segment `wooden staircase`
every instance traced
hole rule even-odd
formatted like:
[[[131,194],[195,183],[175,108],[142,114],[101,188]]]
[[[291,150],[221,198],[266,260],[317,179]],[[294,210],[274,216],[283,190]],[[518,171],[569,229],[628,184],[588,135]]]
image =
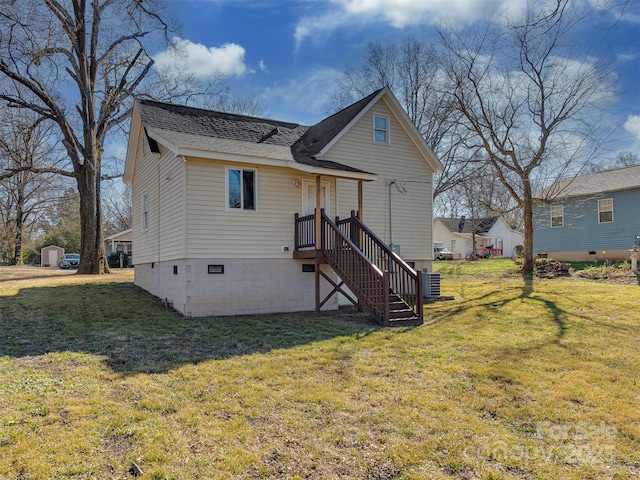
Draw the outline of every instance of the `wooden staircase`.
[[[382,326],[415,326],[423,324],[423,309],[421,275],[406,263],[381,240],[352,211],[351,218],[333,221],[321,210],[321,225],[320,245],[316,246],[315,224],[317,226],[315,215],[300,217],[296,214],[295,247],[297,251],[313,249],[316,260],[329,265],[340,276],[341,282],[338,286],[330,279],[322,274],[330,283],[334,284],[334,289],[323,302],[318,302],[319,307],[345,283],[357,298],[360,305],[367,309]],[[315,275],[322,275],[317,267]]]

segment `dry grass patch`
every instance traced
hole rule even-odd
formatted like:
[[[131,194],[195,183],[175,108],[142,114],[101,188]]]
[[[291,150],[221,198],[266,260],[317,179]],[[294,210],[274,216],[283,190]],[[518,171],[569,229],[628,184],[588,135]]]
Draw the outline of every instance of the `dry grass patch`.
[[[146,478],[325,478],[419,479],[424,478],[541,479],[636,478],[640,473],[640,417],[638,390],[640,350],[640,314],[637,309],[638,287],[558,280],[525,282],[519,278],[443,276],[443,289],[456,300],[426,306],[427,324],[414,329],[381,329],[356,312],[195,319],[181,318],[164,309],[155,299],[128,283],[125,275],[86,279],[77,275],[33,280],[28,284],[0,281],[0,478],[133,478],[132,462],[140,466]]]

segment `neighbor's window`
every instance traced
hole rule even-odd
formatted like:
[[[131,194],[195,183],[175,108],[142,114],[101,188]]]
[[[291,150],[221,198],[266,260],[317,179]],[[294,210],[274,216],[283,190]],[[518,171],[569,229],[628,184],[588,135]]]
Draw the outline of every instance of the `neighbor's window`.
[[[148,196],[145,192],[142,197],[142,230],[147,232],[148,228]]]
[[[609,223],[613,222],[613,199],[603,199],[598,201],[598,217],[599,223]]]
[[[227,168],[227,205],[228,209],[248,210],[256,210],[256,170],[248,169],[239,169]]]
[[[563,227],[564,223],[563,205],[556,205],[551,207],[551,227]]]
[[[390,121],[388,115],[375,114],[373,115],[374,129],[374,142],[388,144],[389,142],[389,125]]]

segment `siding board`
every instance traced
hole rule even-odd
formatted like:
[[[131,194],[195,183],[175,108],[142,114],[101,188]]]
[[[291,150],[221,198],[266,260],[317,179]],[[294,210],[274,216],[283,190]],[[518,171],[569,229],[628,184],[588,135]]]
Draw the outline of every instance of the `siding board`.
[[[564,205],[564,227],[550,228],[550,204],[537,204],[534,211],[534,251],[539,252],[553,251],[557,252],[584,251],[615,249],[629,249],[633,244],[633,240],[640,232],[640,189],[629,190],[604,194],[597,196],[566,199],[551,205]],[[613,211],[614,221],[610,223],[598,223],[598,199],[613,198]]]
[[[416,147],[406,134],[382,98],[327,152],[326,159],[352,166],[367,171],[378,174],[378,179],[372,182],[365,182],[363,186],[363,221],[383,240],[388,243],[393,235],[393,244],[400,245],[401,256],[408,260],[426,260],[432,258],[432,171]],[[348,216],[351,210],[357,210],[357,183],[344,180],[337,180],[338,195],[338,216],[343,217]],[[389,145],[373,143],[373,112],[390,116],[390,141]],[[389,180],[396,180],[401,188],[402,192],[392,186],[392,230],[390,230],[389,213]]]
[[[220,161],[210,161],[189,159],[187,163],[187,181],[189,186],[187,193],[188,211],[187,215],[188,257],[249,258],[282,258],[292,254],[282,252],[282,246],[289,246],[293,251],[294,231],[294,213],[301,213],[303,188],[294,186],[294,180],[313,179],[293,170],[248,164],[244,165],[233,164],[238,167],[253,168],[257,170],[257,211],[226,211],[225,168],[230,164]],[[332,209],[335,205],[334,196],[335,189],[332,181],[331,193],[332,197]]]

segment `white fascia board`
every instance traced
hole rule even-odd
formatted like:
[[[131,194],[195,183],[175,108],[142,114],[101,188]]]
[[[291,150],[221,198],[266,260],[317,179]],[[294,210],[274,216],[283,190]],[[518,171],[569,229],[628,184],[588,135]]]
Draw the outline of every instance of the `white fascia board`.
[[[159,135],[151,129],[147,129],[147,135],[158,143],[166,148],[170,151],[177,156],[181,154],[179,153],[180,147],[172,143]]]
[[[315,175],[329,176],[334,177],[355,180],[372,181],[376,180],[378,176],[377,174],[362,172],[355,172],[319,167],[311,166],[292,161],[288,166],[293,169]]]
[[[119,238],[117,237],[124,236],[125,236],[131,233],[132,231],[132,229],[130,228],[128,229],[127,229],[109,236],[104,239],[107,240],[115,240]],[[127,241],[131,241],[129,240],[124,240]]]
[[[131,185],[135,168],[135,163],[137,151],[137,147],[141,130],[141,120],[136,102],[134,102],[132,113],[132,117],[130,125],[130,132],[128,141],[126,157],[125,158],[125,168],[123,174],[123,181],[127,184]]]
[[[237,163],[246,163],[260,165],[279,167],[288,167],[288,160],[275,159],[264,157],[251,156],[239,154],[199,150],[190,148],[178,148],[176,155],[195,158],[214,160]]]

